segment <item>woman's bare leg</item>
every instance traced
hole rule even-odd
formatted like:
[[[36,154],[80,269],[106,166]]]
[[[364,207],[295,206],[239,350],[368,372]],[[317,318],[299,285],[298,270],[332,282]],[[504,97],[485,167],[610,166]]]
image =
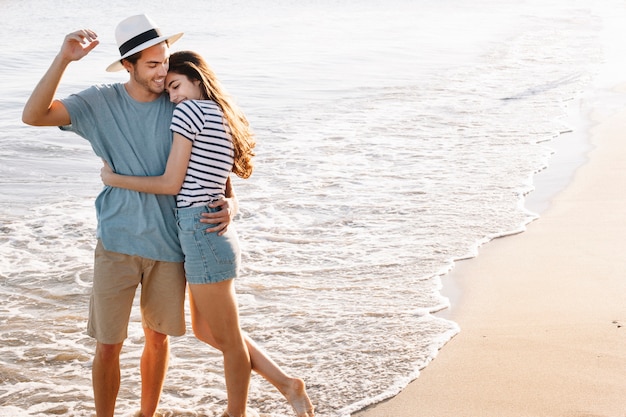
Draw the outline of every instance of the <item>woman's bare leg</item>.
[[[252,369],[277,388],[287,400],[294,410],[297,417],[314,417],[314,408],[307,394],[305,384],[302,379],[292,377],[287,374],[246,334],[242,332],[250,356]],[[199,314],[192,294],[190,292],[190,299],[192,326],[194,333],[198,339],[216,348],[216,343],[210,327],[202,318]]]
[[[223,353],[224,367],[228,400],[227,414],[232,417],[245,417],[251,369],[251,363],[245,340],[239,326],[238,308],[232,279],[221,282],[209,284],[189,284],[190,293],[197,302],[194,307],[196,319],[201,318],[211,330],[215,344],[214,346]]]

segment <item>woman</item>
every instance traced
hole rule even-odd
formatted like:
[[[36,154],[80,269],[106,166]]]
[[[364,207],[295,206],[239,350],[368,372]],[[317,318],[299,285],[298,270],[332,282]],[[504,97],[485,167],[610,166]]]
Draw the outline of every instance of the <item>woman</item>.
[[[252,160],[255,141],[246,118],[224,91],[212,70],[197,53],[182,50],[171,55],[165,87],[172,101],[177,104],[172,121],[173,143],[164,175],[151,177],[138,177],[115,174],[106,163],[100,176],[106,185],[155,194],[176,194],[179,236],[185,257],[185,270],[188,281],[193,329],[197,338],[222,351],[228,399],[228,405],[223,417],[244,417],[245,413],[251,369],[256,371],[276,387],[287,399],[299,417],[314,417],[314,412],[302,380],[288,376],[240,329],[238,309],[233,280],[237,276],[240,257],[237,234],[232,226],[218,233],[205,233],[211,226],[199,222],[202,213],[221,208],[210,208],[209,204],[231,195],[229,172],[248,179],[253,169]]]

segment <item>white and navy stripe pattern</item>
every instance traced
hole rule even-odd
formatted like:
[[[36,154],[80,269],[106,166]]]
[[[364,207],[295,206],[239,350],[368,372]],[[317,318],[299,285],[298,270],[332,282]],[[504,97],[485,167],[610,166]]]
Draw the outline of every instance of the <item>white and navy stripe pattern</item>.
[[[231,136],[229,132],[220,107],[214,102],[210,100],[187,100],[178,104],[174,111],[170,129],[193,142],[191,157],[183,185],[177,196],[177,207],[182,208],[203,205],[224,196],[226,181],[232,169],[234,160],[234,151]]]

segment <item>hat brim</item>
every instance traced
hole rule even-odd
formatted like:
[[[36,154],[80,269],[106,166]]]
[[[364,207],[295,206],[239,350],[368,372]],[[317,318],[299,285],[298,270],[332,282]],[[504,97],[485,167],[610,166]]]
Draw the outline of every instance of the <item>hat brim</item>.
[[[126,58],[141,51],[150,47],[158,44],[162,42],[167,41],[170,46],[172,44],[182,37],[184,33],[181,32],[177,34],[168,36],[163,36],[156,38],[150,40],[144,43],[129,51],[107,67],[106,70],[108,72],[116,72],[124,69],[121,60]]]

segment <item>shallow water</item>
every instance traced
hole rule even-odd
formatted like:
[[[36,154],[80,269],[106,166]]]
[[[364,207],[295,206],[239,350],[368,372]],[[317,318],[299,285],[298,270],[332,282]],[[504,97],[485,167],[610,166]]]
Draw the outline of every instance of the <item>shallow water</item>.
[[[98,30],[102,44],[86,59],[69,67],[57,94],[63,96],[93,83],[125,81],[124,74],[107,74],[103,70],[115,57],[113,26],[125,16],[146,10],[168,32],[184,30],[186,34],[172,49],[194,49],[204,54],[249,117],[258,135],[257,169],[250,179],[234,182],[241,206],[238,228],[242,240],[244,270],[238,285],[243,326],[286,370],[305,379],[320,416],[343,416],[400,391],[436,355],[439,348],[459,331],[457,324],[434,315],[450,302],[440,294],[441,284],[455,260],[474,256],[479,245],[495,237],[519,231],[537,215],[525,208],[523,196],[533,190],[533,176],[551,163],[553,140],[568,141],[567,112],[599,73],[608,52],[603,37],[608,11],[624,13],[620,2],[558,1],[549,6],[537,1],[353,1],[300,3],[287,0],[233,2],[139,2],[134,8],[115,0],[109,6],[73,0],[61,3],[40,1],[1,2],[6,20],[0,34],[16,40],[2,48],[0,152],[0,414],[15,416],[61,415],[80,416],[94,412],[89,376],[94,343],[85,333],[95,227],[93,201],[100,189],[99,163],[84,140],[54,128],[24,127],[19,119],[24,102],[57,51],[66,32],[85,26]],[[173,340],[172,359],[160,407],[165,415],[218,416],[225,403],[220,357],[189,334]],[[118,402],[119,415],[131,415],[138,407],[138,362],[142,345],[140,322],[135,310],[122,360],[123,380]],[[264,416],[292,415],[287,405],[270,385],[255,376],[249,403]]]

